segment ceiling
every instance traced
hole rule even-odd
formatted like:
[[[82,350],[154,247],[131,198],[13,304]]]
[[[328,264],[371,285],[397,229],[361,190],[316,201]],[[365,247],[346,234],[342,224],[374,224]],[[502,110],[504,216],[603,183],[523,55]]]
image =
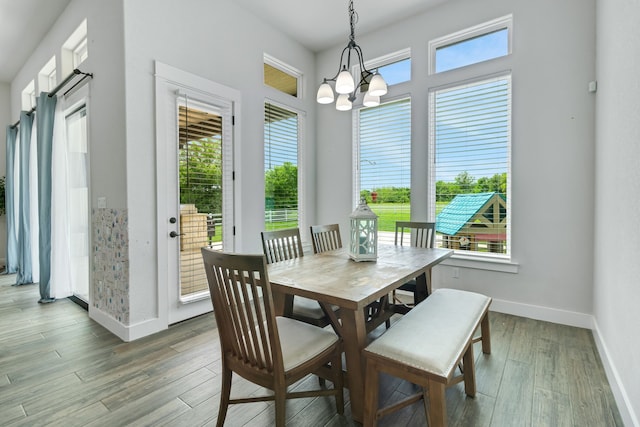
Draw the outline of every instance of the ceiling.
[[[271,24],[313,51],[319,51],[343,42],[346,46],[349,34],[348,0],[318,0],[314,1],[288,0],[234,0],[239,4]],[[355,26],[355,35],[364,34],[399,21],[426,10],[447,0],[354,0],[354,8],[359,18]]]
[[[313,51],[319,51],[337,44],[348,41],[349,31],[348,2],[344,0],[305,1],[303,6],[301,0],[233,0],[237,4],[271,24]],[[16,74],[52,26],[71,0],[0,0],[0,82],[11,82]],[[391,24],[426,10],[447,0],[359,0],[354,2],[354,7],[359,17],[355,30],[357,36]]]

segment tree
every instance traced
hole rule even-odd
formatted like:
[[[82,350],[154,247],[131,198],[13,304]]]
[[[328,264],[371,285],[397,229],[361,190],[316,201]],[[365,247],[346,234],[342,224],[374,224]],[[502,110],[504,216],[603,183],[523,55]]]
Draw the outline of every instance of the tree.
[[[506,194],[506,173],[498,174],[498,173],[490,177],[482,177],[478,179],[475,185],[474,191],[475,193],[488,192],[496,192],[502,194]]]
[[[298,190],[297,179],[298,177],[297,166],[288,161],[282,164],[266,171],[265,178],[265,195],[267,208],[276,209],[295,209],[298,205]]]
[[[200,213],[219,213],[222,209],[222,168],[220,152],[220,141],[216,139],[207,138],[200,140],[190,141],[181,148],[179,154],[180,204],[194,204]]]
[[[458,185],[462,193],[467,193],[472,192],[473,186],[475,182],[475,178],[466,171],[459,173],[454,179],[457,186]]]

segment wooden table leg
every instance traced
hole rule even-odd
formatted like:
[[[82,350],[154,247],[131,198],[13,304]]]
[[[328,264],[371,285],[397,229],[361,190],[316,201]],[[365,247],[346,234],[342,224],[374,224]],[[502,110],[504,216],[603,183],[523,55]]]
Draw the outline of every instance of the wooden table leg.
[[[275,313],[276,316],[281,316],[284,314],[287,296],[286,294],[279,292],[272,288],[272,294]]]
[[[352,416],[355,421],[362,423],[363,419],[364,405],[364,382],[365,366],[362,351],[366,346],[367,342],[366,327],[363,308],[355,311],[349,310],[342,308],[341,313],[343,337],[343,342],[346,359],[348,383],[350,395]]]

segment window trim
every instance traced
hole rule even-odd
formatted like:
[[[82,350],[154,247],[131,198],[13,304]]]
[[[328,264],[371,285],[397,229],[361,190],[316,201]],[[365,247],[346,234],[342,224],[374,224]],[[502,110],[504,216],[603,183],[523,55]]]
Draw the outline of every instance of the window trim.
[[[440,74],[451,70],[436,72],[436,49],[448,46],[497,31],[504,29],[508,29],[507,44],[507,56],[512,54],[513,26],[513,15],[509,14],[453,33],[429,41],[428,46],[428,71],[429,75]],[[463,67],[456,68],[454,69],[464,68],[478,63],[474,63]]]

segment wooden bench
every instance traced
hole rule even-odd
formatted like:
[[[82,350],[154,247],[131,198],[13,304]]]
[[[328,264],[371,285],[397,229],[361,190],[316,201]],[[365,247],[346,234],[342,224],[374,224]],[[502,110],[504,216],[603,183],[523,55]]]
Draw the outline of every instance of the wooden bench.
[[[366,362],[364,426],[375,426],[378,419],[415,402],[423,398],[429,427],[446,426],[447,421],[445,395],[445,387],[464,381],[466,394],[474,398],[476,391],[473,343],[481,340],[483,353],[491,354],[488,309],[492,298],[477,293],[450,289],[439,289],[405,315],[380,337],[371,343],[363,352]],[[382,409],[378,409],[379,375],[381,371],[406,380],[423,387],[422,392]],[[456,368],[462,360],[462,374],[454,376]],[[473,338],[479,325],[481,329],[481,336]]]

